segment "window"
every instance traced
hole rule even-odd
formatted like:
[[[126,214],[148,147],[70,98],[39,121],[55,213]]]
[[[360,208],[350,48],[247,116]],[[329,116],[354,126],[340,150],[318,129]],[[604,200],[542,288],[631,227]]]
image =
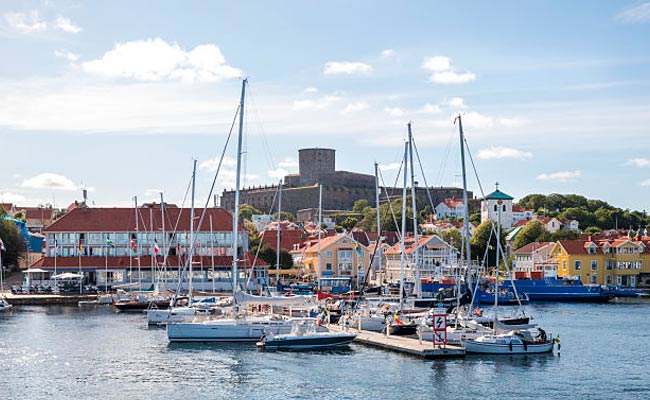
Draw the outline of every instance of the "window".
[[[326,258],[332,258],[332,253],[331,251],[327,251],[325,254]]]
[[[563,267],[562,267],[565,272],[567,268],[567,262],[565,261],[563,261]]]
[[[606,270],[613,270],[614,266],[614,264],[613,260],[607,260],[606,263]]]
[[[496,203],[494,206],[494,211],[497,212],[498,210]]]
[[[606,275],[606,284],[610,285],[611,283],[612,285],[612,276],[610,275]]]
[[[591,283],[593,284],[597,284],[598,282],[597,283],[598,278],[597,274],[592,274],[591,279]]]
[[[330,263],[326,263],[326,269],[327,271],[331,271],[332,269],[332,264]]]
[[[506,212],[506,208],[505,203],[502,207],[502,211],[505,212]]]
[[[579,271],[580,269],[581,271],[581,260],[576,260],[575,263],[575,270]]]
[[[596,260],[592,260],[591,263],[591,270],[594,271],[598,270],[598,261]]]

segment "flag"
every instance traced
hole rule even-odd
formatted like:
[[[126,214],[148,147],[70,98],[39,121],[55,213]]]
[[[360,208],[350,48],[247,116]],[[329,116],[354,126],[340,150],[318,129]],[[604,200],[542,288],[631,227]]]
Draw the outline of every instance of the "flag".
[[[155,255],[158,255],[159,253],[159,248],[157,244],[157,241],[154,241],[154,248],[153,248]]]
[[[5,247],[4,243],[0,237],[0,251],[6,251],[6,247]]]
[[[78,249],[80,253],[81,252],[83,248],[83,244],[82,239],[79,239],[78,245]]]
[[[115,247],[113,241],[111,239],[107,239],[106,241],[106,245],[111,247],[113,248]]]
[[[362,250],[358,242],[355,242],[355,249],[358,255],[361,256],[362,254]]]
[[[134,251],[136,248],[136,243],[134,239],[131,239],[130,242],[130,246]]]
[[[398,313],[394,313],[393,318],[395,322],[399,325],[404,325],[404,322],[400,320],[397,314]]]

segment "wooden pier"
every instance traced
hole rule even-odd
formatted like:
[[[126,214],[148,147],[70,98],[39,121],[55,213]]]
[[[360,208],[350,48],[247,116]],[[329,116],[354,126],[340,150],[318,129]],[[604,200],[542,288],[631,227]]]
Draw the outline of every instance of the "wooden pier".
[[[421,341],[417,339],[402,336],[392,335],[387,335],[383,333],[373,332],[349,328],[348,331],[358,334],[354,342],[370,346],[421,357],[427,359],[435,359],[465,357],[466,351],[464,347],[448,345],[440,347],[436,346],[434,348],[433,343]],[[337,325],[330,325],[329,329],[335,332],[341,332],[345,330]]]

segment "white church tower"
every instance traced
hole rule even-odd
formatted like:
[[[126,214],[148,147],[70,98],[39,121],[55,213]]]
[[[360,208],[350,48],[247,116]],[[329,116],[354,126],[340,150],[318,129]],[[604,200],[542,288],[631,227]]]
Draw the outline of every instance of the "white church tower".
[[[501,208],[501,224],[502,228],[507,229],[511,228],[513,223],[513,197],[510,196],[504,193],[499,190],[499,183],[497,182],[495,191],[487,195],[481,202],[481,222],[484,222],[490,219],[497,222],[498,216],[498,208]]]

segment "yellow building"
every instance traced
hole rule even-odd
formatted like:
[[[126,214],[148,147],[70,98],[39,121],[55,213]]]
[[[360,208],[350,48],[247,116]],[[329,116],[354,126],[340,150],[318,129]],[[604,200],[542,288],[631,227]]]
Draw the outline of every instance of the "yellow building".
[[[343,233],[332,236],[323,238],[320,245],[321,277],[350,277],[354,283],[358,284],[363,281],[371,255],[371,250],[367,247],[356,241],[348,234]],[[318,244],[313,244],[304,250],[302,258],[302,262],[305,273],[317,275],[318,270]]]
[[[557,242],[549,254],[558,261],[558,277],[580,277],[583,283],[588,284],[615,285],[626,287],[646,286],[650,284],[650,240],[621,238],[613,240],[570,240]]]

